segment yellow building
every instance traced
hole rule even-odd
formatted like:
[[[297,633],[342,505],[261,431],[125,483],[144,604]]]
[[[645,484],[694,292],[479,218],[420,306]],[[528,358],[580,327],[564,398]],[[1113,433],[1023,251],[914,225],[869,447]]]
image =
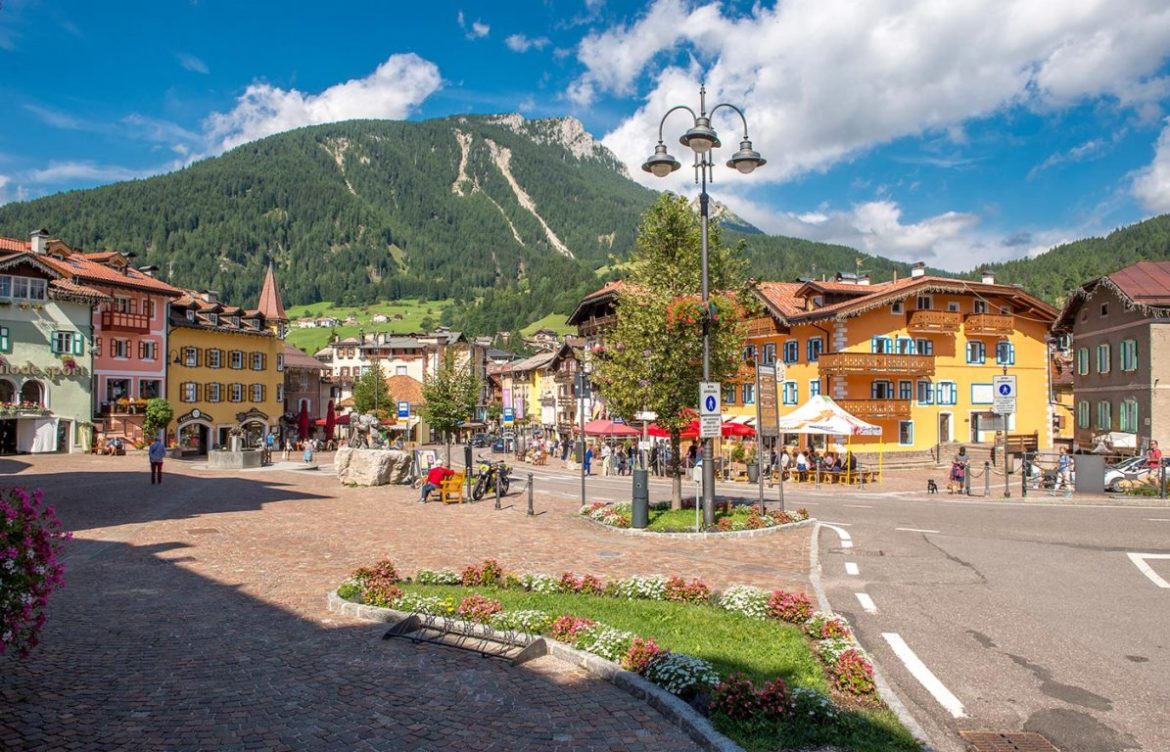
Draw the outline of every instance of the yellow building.
[[[284,400],[283,345],[278,329],[259,310],[246,310],[220,302],[214,292],[186,291],[183,296],[171,303],[167,395],[175,413],[169,432],[186,454],[204,454],[210,448],[230,446],[233,429],[240,429],[244,446],[259,446],[269,432],[279,432]]]
[[[854,451],[915,452],[949,455],[953,444],[992,443],[996,435],[992,383],[995,376],[1009,373],[1017,378],[1017,411],[1008,417],[1007,434],[1028,436],[1028,443],[1044,449],[1052,447],[1054,418],[1047,333],[1057,310],[1015,286],[996,284],[988,274],[979,282],[926,275],[920,264],[910,278],[875,284],[843,274],[832,282],[760,283],[756,291],[766,315],[749,323],[749,341],[764,363],[783,365],[784,374],[778,385],[780,414],[788,414],[814,394],[828,394],[850,413],[883,429],[881,438],[853,438]],[[724,408],[726,415],[754,415],[754,385],[745,380],[725,385]]]

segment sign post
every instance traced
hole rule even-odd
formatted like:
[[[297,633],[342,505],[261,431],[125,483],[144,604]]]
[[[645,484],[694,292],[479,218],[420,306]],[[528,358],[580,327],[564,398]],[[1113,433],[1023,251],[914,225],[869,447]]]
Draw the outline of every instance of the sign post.
[[[1003,446],[1004,464],[1004,498],[1011,498],[1009,478],[1010,460],[1008,450],[1008,430],[1009,418],[1016,410],[1017,386],[1016,376],[1006,374],[993,377],[993,412],[1001,417],[1003,428],[1002,433],[1004,440]]]

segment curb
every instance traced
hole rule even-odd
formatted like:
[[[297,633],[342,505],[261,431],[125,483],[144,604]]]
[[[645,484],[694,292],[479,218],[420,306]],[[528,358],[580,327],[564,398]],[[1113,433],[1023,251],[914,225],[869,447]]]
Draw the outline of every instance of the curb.
[[[493,631],[492,637],[523,648],[537,638],[544,639],[548,646],[550,655],[561,661],[584,669],[597,678],[601,678],[635,698],[644,701],[708,752],[744,752],[743,748],[716,730],[709,721],[685,702],[636,674],[621,668],[617,664],[546,637],[518,633],[511,639],[504,633]],[[342,599],[334,589],[327,596],[328,610],[372,622],[393,623],[406,618],[412,614],[391,609],[358,604]],[[489,630],[482,625],[450,619],[447,623],[466,635],[487,636]]]
[[[926,733],[887,681],[878,667],[872,652],[867,650],[867,654],[874,671],[875,686],[880,697],[906,728],[916,738],[924,752],[937,752],[936,748],[926,740]],[[827,612],[833,612],[821,581],[821,568],[819,560],[819,534],[822,524],[818,521],[811,534],[809,580],[813,587],[820,610]],[[855,631],[854,638],[858,639]]]
[[[658,532],[629,528],[617,528],[578,514],[573,515],[590,524],[598,526],[619,534],[674,539],[693,539],[700,540],[712,538],[751,538],[774,533],[783,530],[791,530],[816,524],[817,520],[812,518],[798,522],[751,530],[736,531],[692,532]]]

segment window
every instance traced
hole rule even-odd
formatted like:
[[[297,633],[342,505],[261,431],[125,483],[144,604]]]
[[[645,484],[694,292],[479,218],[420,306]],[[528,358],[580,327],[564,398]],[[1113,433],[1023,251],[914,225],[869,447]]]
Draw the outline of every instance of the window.
[[[895,342],[896,348],[896,352],[899,354],[912,355],[917,353],[916,345],[914,340],[910,338],[898,337]]]
[[[742,388],[743,404],[748,405],[755,404],[754,395],[754,384],[744,384]]]
[[[900,380],[898,384],[898,399],[908,401],[912,399],[913,395],[913,382],[909,380]]]
[[[138,356],[140,360],[153,361],[157,359],[158,355],[158,343],[153,341],[139,341],[139,351]]]
[[[999,365],[1015,365],[1015,355],[1014,344],[1008,341],[1001,341],[996,344],[996,363]]]
[[[115,297],[113,304],[113,309],[115,312],[126,313],[130,313],[131,309],[130,298],[126,297],[119,297]]]
[[[1120,344],[1120,367],[1122,371],[1136,371],[1138,367],[1137,352],[1137,339],[1125,339]]]
[[[1083,400],[1077,403],[1077,426],[1080,428],[1089,428],[1090,424],[1090,405],[1088,401]]]
[[[821,381],[818,379],[811,379],[809,383],[809,393],[810,397],[814,397],[821,394]]]
[[[276,401],[283,402],[284,398],[284,384],[276,384]]]
[[[195,311],[189,308],[185,313],[187,321],[191,322],[195,322],[196,316]]]
[[[197,401],[198,385],[193,382],[185,382],[182,384],[181,395],[182,402],[191,403]]]
[[[976,341],[971,341],[967,343],[967,364],[983,364],[985,361],[985,347],[984,343]]]
[[[396,375],[407,375],[408,366],[404,365],[396,365]]]
[[[83,338],[79,332],[60,331],[56,331],[52,333],[51,344],[52,353],[61,354],[70,354],[79,355],[83,354]]]
[[[933,403],[933,384],[928,380],[920,380],[916,382],[917,394],[917,402],[921,405],[928,405]]]
[[[987,301],[980,299],[973,300],[973,314],[986,314],[988,309]]]
[[[798,404],[798,387],[797,382],[793,381],[783,381],[782,403],[786,405],[794,405]]]
[[[933,307],[933,298],[929,295],[918,295],[916,298],[916,310],[931,310]]]
[[[915,343],[918,354],[922,355],[933,356],[933,340],[926,338],[917,338]]]
[[[893,341],[888,337],[877,336],[872,338],[871,343],[871,351],[878,354],[885,353],[893,353]]]
[[[206,363],[207,367],[217,369],[222,367],[222,359],[223,351],[215,348],[211,348],[206,351]]]
[[[764,345],[762,361],[764,365],[773,365],[776,361],[776,343],[769,343]]]
[[[111,338],[111,356],[117,359],[128,359],[130,355],[130,340],[126,339]]]
[[[898,300],[891,303],[890,308],[890,313],[894,315],[899,315],[904,313],[904,300]]]
[[[0,275],[0,297],[8,298],[12,297],[12,277],[9,275]]]
[[[1111,417],[1111,403],[1105,399],[1097,403],[1097,428],[1106,431],[1112,430]]]
[[[219,319],[218,314],[213,312],[208,314],[208,320],[210,324],[215,325],[219,325]]]
[[[823,350],[823,338],[819,337],[809,338],[806,345],[807,353],[807,361],[811,363],[819,361],[819,356]]]
[[[215,403],[222,401],[222,385],[218,383],[209,383],[206,388],[207,394],[207,401]]]
[[[11,342],[9,328],[0,326],[0,352],[7,353],[11,352]]]
[[[894,386],[892,381],[886,380],[875,380],[871,382],[871,399],[879,400],[880,399],[894,399]]]
[[[229,384],[229,401],[238,403],[243,401],[244,388],[242,384],[238,383]]]
[[[161,397],[161,381],[156,379],[139,379],[139,398],[144,399],[151,399]]]
[[[1132,433],[1138,433],[1138,408],[1137,401],[1131,398],[1123,400],[1120,405],[1119,416],[1119,430],[1123,432]]]
[[[733,384],[728,384],[724,386],[724,391],[722,401],[725,404],[736,404],[737,385]]]
[[[93,341],[92,348],[92,355],[100,357],[101,355],[101,348],[102,342],[100,337],[95,337]]]
[[[1089,351],[1087,347],[1082,347],[1077,349],[1077,375],[1085,375],[1089,373]]]
[[[231,369],[239,370],[244,368],[244,354],[242,351],[234,350],[229,353],[229,364]]]
[[[797,363],[799,360],[799,342],[795,340],[789,340],[784,343],[784,361],[786,364]]]
[[[350,370],[348,366],[341,366],[339,372],[339,376],[346,377],[350,375],[349,372]]]
[[[1100,317],[1107,317],[1109,312],[1109,308],[1107,303],[1105,303],[1100,305]]]
[[[47,280],[16,276],[10,276],[6,275],[0,278],[4,282],[0,284],[0,297],[7,297],[24,300],[44,300],[46,296]]]
[[[265,388],[263,384],[251,384],[251,400],[256,403],[264,402],[265,397]]]
[[[187,367],[199,367],[199,352],[198,348],[192,347],[185,347],[183,350],[183,365]]]
[[[945,381],[937,383],[937,403],[940,405],[953,405],[957,404],[957,390],[955,382]]]
[[[259,371],[265,369],[265,357],[264,353],[258,352],[251,352],[251,369]]]
[[[276,370],[279,372],[283,372],[284,368],[284,354],[279,352],[276,356]]]
[[[899,445],[912,445],[914,441],[913,421],[899,421]]]
[[[960,311],[960,306],[958,302],[947,302],[947,311],[949,312],[956,313]]]
[[[155,310],[155,306],[154,302],[148,298],[144,298],[142,301],[142,313],[149,319],[154,318]]]
[[[1110,344],[1106,343],[1098,344],[1096,353],[1097,357],[1097,372],[1100,374],[1105,374],[1110,372],[1111,362]]]
[[[743,357],[744,361],[755,361],[757,353],[757,349],[755,345],[749,345],[744,348]]]
[[[1012,315],[1012,310],[1010,306],[999,306],[999,314],[1004,316],[1008,316]]]

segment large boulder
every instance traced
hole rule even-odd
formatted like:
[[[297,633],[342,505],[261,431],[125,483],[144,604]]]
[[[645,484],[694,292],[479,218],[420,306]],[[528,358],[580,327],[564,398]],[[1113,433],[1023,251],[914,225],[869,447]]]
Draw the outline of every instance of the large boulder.
[[[408,482],[411,460],[409,453],[396,450],[376,450],[345,447],[338,450],[335,456],[334,463],[339,481],[344,485],[377,486],[393,483],[400,484]]]

